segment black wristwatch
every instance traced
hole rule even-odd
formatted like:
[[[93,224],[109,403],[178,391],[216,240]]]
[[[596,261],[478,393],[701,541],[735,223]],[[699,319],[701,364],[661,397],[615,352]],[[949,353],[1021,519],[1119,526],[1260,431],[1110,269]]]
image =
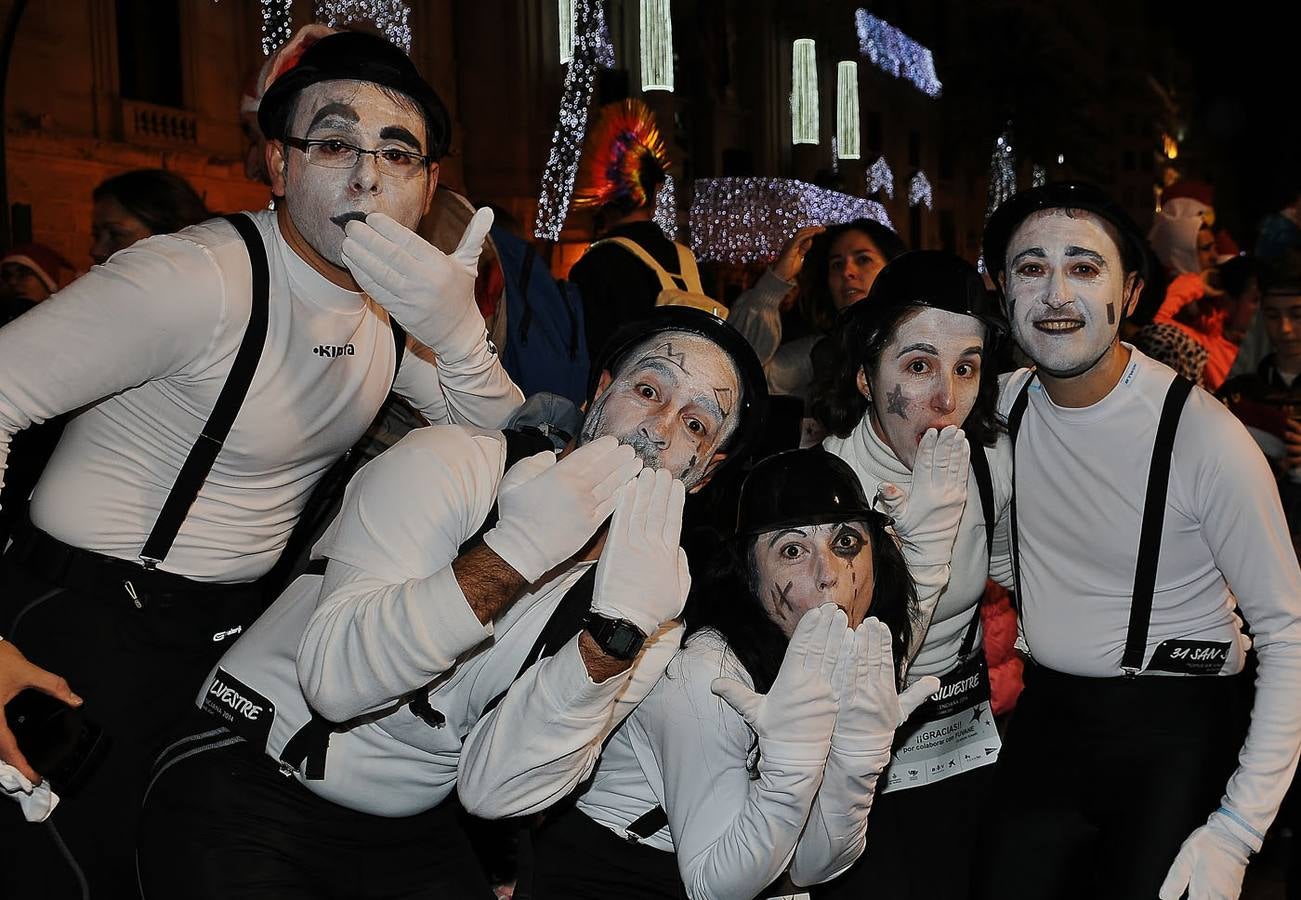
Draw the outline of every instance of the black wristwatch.
[[[602,652],[613,658],[621,660],[632,660],[639,652],[646,637],[637,626],[625,619],[613,619],[589,611],[583,619],[581,624]]]

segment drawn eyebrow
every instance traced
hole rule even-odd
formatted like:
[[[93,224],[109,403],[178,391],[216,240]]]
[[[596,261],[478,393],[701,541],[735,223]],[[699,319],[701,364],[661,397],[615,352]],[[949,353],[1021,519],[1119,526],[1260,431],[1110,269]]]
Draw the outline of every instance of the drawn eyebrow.
[[[1011,264],[1015,265],[1024,258],[1029,257],[1040,259],[1046,259],[1046,254],[1042,247],[1033,247],[1027,249],[1016,255],[1013,259]]]
[[[923,342],[918,342],[909,345],[901,349],[897,358],[911,352],[919,350],[930,354],[938,356],[938,351],[933,345]]]
[[[331,102],[320,108],[313,117],[307,129],[309,133],[326,119],[332,117],[338,118],[349,123],[356,124],[359,120],[357,112],[347,104],[339,102]]]
[[[790,534],[796,534],[802,538],[807,537],[806,532],[801,529],[793,528],[788,528],[777,531],[769,541],[768,547],[771,548],[785,535]]]
[[[1065,255],[1069,258],[1083,257],[1088,259],[1096,264],[1100,267],[1106,268],[1106,260],[1097,252],[1089,249],[1076,246],[1071,246],[1067,248]]]
[[[409,130],[404,127],[396,125],[390,125],[382,128],[379,133],[380,140],[398,140],[408,144],[418,150],[422,149],[419,141]]]

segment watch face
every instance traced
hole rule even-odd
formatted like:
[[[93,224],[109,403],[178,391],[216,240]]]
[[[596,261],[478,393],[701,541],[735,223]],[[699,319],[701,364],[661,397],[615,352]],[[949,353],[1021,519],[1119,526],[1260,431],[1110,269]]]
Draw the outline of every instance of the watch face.
[[[639,630],[621,623],[610,631],[607,645],[612,655],[621,658],[629,658],[635,655],[640,648],[642,637]]]

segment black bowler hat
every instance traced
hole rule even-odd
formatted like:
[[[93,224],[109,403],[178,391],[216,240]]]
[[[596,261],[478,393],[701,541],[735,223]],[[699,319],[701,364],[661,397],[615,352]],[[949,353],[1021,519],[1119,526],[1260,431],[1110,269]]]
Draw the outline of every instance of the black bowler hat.
[[[869,521],[883,526],[889,523],[889,518],[871,508],[857,475],[847,463],[820,447],[776,453],[757,463],[747,476],[741,488],[738,509],[736,531],[738,537],[750,536],[789,527],[853,521]]]
[[[589,374],[588,397],[590,401],[603,371],[615,372],[631,350],[655,334],[676,331],[698,334],[720,347],[732,361],[738,373],[741,394],[738,425],[727,445],[728,461],[741,458],[757,439],[766,419],[769,399],[765,374],[755,351],[736,329],[711,313],[693,307],[670,305],[653,308],[645,317],[621,326],[606,342],[593,362]]]
[[[949,252],[936,250],[918,250],[904,253],[889,262],[878,274],[866,298],[848,308],[846,319],[859,319],[865,340],[870,341],[877,328],[891,327],[898,319],[898,310],[907,307],[929,307],[976,318],[988,327],[990,345],[1004,330],[1004,323],[996,306],[992,304],[983,279],[976,268],[965,260]]]
[[[436,161],[447,153],[451,130],[449,115],[442,101],[432,87],[420,74],[408,56],[399,47],[380,37],[360,32],[345,31],[323,37],[304,52],[299,62],[270,84],[262,97],[258,111],[259,127],[268,139],[283,140],[288,134],[290,112],[299,93],[311,84],[332,80],[353,80],[370,82],[399,92],[411,98],[423,112],[427,127],[427,156]]]
[[[1037,211],[1051,209],[1084,210],[1097,215],[1115,227],[1121,239],[1120,249],[1126,272],[1135,271],[1146,282],[1153,273],[1150,254],[1143,234],[1125,210],[1102,190],[1090,184],[1079,182],[1055,182],[1020,192],[999,206],[986,225],[983,241],[983,260],[991,277],[998,285],[998,275],[1006,269],[1006,251],[1012,235],[1024,220]]]

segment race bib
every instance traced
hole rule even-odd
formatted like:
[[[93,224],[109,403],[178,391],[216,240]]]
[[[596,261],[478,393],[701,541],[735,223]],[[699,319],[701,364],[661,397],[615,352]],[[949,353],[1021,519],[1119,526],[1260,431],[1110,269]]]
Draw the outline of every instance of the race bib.
[[[230,730],[242,737],[260,752],[265,752],[275,713],[275,706],[270,700],[238,680],[219,666],[203,699],[202,709],[223,721]]]
[[[977,653],[941,677],[941,687],[922,704],[896,734],[895,747],[880,790],[886,792],[905,789],[936,782],[996,762],[1001,743],[992,714],[988,673],[983,654]]]
[[[1228,642],[1203,641],[1198,640],[1165,640],[1158,645],[1147,667],[1147,671],[1157,671],[1191,675],[1214,675],[1219,673],[1227,662],[1230,646]]]

